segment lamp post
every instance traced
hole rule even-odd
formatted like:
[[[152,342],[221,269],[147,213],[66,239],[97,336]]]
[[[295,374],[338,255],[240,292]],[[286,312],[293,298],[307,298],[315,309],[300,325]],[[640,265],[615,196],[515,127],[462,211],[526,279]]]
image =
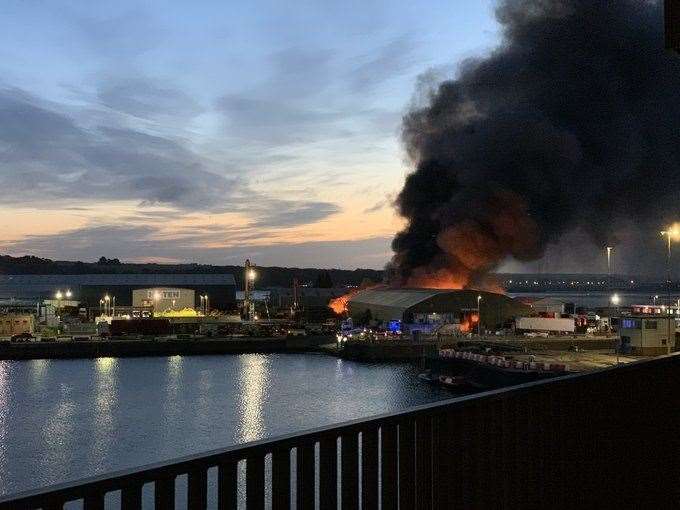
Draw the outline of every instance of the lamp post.
[[[55,294],[55,298],[57,301],[57,312],[59,320],[60,322],[61,320],[60,314],[61,312],[61,307],[63,296],[61,290],[57,290]]]
[[[613,248],[614,247],[608,246],[606,247],[607,267],[607,279],[608,277],[607,284],[608,288],[611,288],[611,256]]]
[[[478,295],[477,298],[477,304],[478,324],[478,336],[481,337],[481,313],[480,304],[482,299],[482,295]]]
[[[615,306],[616,306],[616,311],[617,317],[620,323],[619,310],[620,299],[619,295],[615,293],[611,297],[611,304]],[[620,340],[619,339],[619,344],[616,349],[617,363],[618,366],[619,362]],[[620,329],[620,325],[619,323],[619,331]]]
[[[252,320],[254,313],[254,303],[251,295],[253,290],[255,280],[257,275],[253,265],[248,258],[245,262],[244,273],[244,308],[246,320]]]
[[[673,240],[677,240],[680,236],[680,229],[677,224],[673,224],[665,230],[660,232],[661,236],[666,237],[667,245],[667,278],[666,285],[667,283],[668,304],[670,307],[671,303],[671,256],[672,254],[671,249],[671,245]]]

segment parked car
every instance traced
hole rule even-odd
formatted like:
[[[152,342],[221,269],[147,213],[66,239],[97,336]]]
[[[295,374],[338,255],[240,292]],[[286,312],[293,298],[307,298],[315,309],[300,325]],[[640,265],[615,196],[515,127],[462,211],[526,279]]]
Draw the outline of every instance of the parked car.
[[[35,336],[28,332],[24,332],[12,336],[11,339],[12,342],[23,343],[35,340]]]

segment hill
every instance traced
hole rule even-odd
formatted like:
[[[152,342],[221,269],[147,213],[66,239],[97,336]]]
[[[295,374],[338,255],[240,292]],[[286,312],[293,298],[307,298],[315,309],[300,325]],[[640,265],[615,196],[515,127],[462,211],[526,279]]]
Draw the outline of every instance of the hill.
[[[202,264],[138,264],[121,262],[117,259],[107,259],[103,257],[97,262],[67,261],[56,261],[32,256],[14,257],[0,254],[0,274],[155,274],[181,273],[186,274],[202,274],[229,273],[233,274],[240,288],[243,282],[243,266],[221,266]],[[321,276],[321,281],[328,281],[326,273],[330,276],[331,283],[335,286],[358,285],[367,278],[376,282],[382,281],[384,272],[370,269],[358,269],[352,270],[311,268],[257,267],[257,287],[290,287],[294,278],[298,278],[301,284],[315,285]]]

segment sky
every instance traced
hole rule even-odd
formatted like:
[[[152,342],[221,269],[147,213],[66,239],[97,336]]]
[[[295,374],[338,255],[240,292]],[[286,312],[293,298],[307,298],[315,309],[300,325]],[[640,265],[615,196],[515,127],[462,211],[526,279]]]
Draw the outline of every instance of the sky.
[[[0,5],[0,190],[0,252],[13,255],[29,254],[56,259],[93,261],[102,256],[128,261],[187,262],[239,265],[247,256],[260,265],[311,267],[382,268],[391,256],[390,241],[402,223],[391,204],[411,169],[400,141],[401,117],[426,86],[456,75],[459,62],[487,54],[500,39],[491,0],[474,0],[406,2],[336,0],[277,2],[187,1],[138,2],[4,0]]]

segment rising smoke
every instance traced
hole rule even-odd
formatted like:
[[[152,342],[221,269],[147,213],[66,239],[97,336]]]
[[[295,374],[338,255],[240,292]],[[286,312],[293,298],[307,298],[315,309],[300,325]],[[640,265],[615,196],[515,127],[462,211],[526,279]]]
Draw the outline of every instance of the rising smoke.
[[[679,219],[680,199],[680,58],[663,51],[663,15],[660,3],[640,0],[503,0],[495,11],[503,32],[502,44],[487,57],[462,63],[456,79],[442,82],[403,118],[403,140],[416,171],[408,176],[397,201],[398,212],[407,219],[407,225],[393,240],[394,257],[389,266],[394,284],[458,288],[488,286],[487,274],[509,258],[521,261],[537,260],[566,234],[576,230],[585,232],[593,246],[625,245],[629,260],[637,258],[636,248],[658,234],[659,227]]]

